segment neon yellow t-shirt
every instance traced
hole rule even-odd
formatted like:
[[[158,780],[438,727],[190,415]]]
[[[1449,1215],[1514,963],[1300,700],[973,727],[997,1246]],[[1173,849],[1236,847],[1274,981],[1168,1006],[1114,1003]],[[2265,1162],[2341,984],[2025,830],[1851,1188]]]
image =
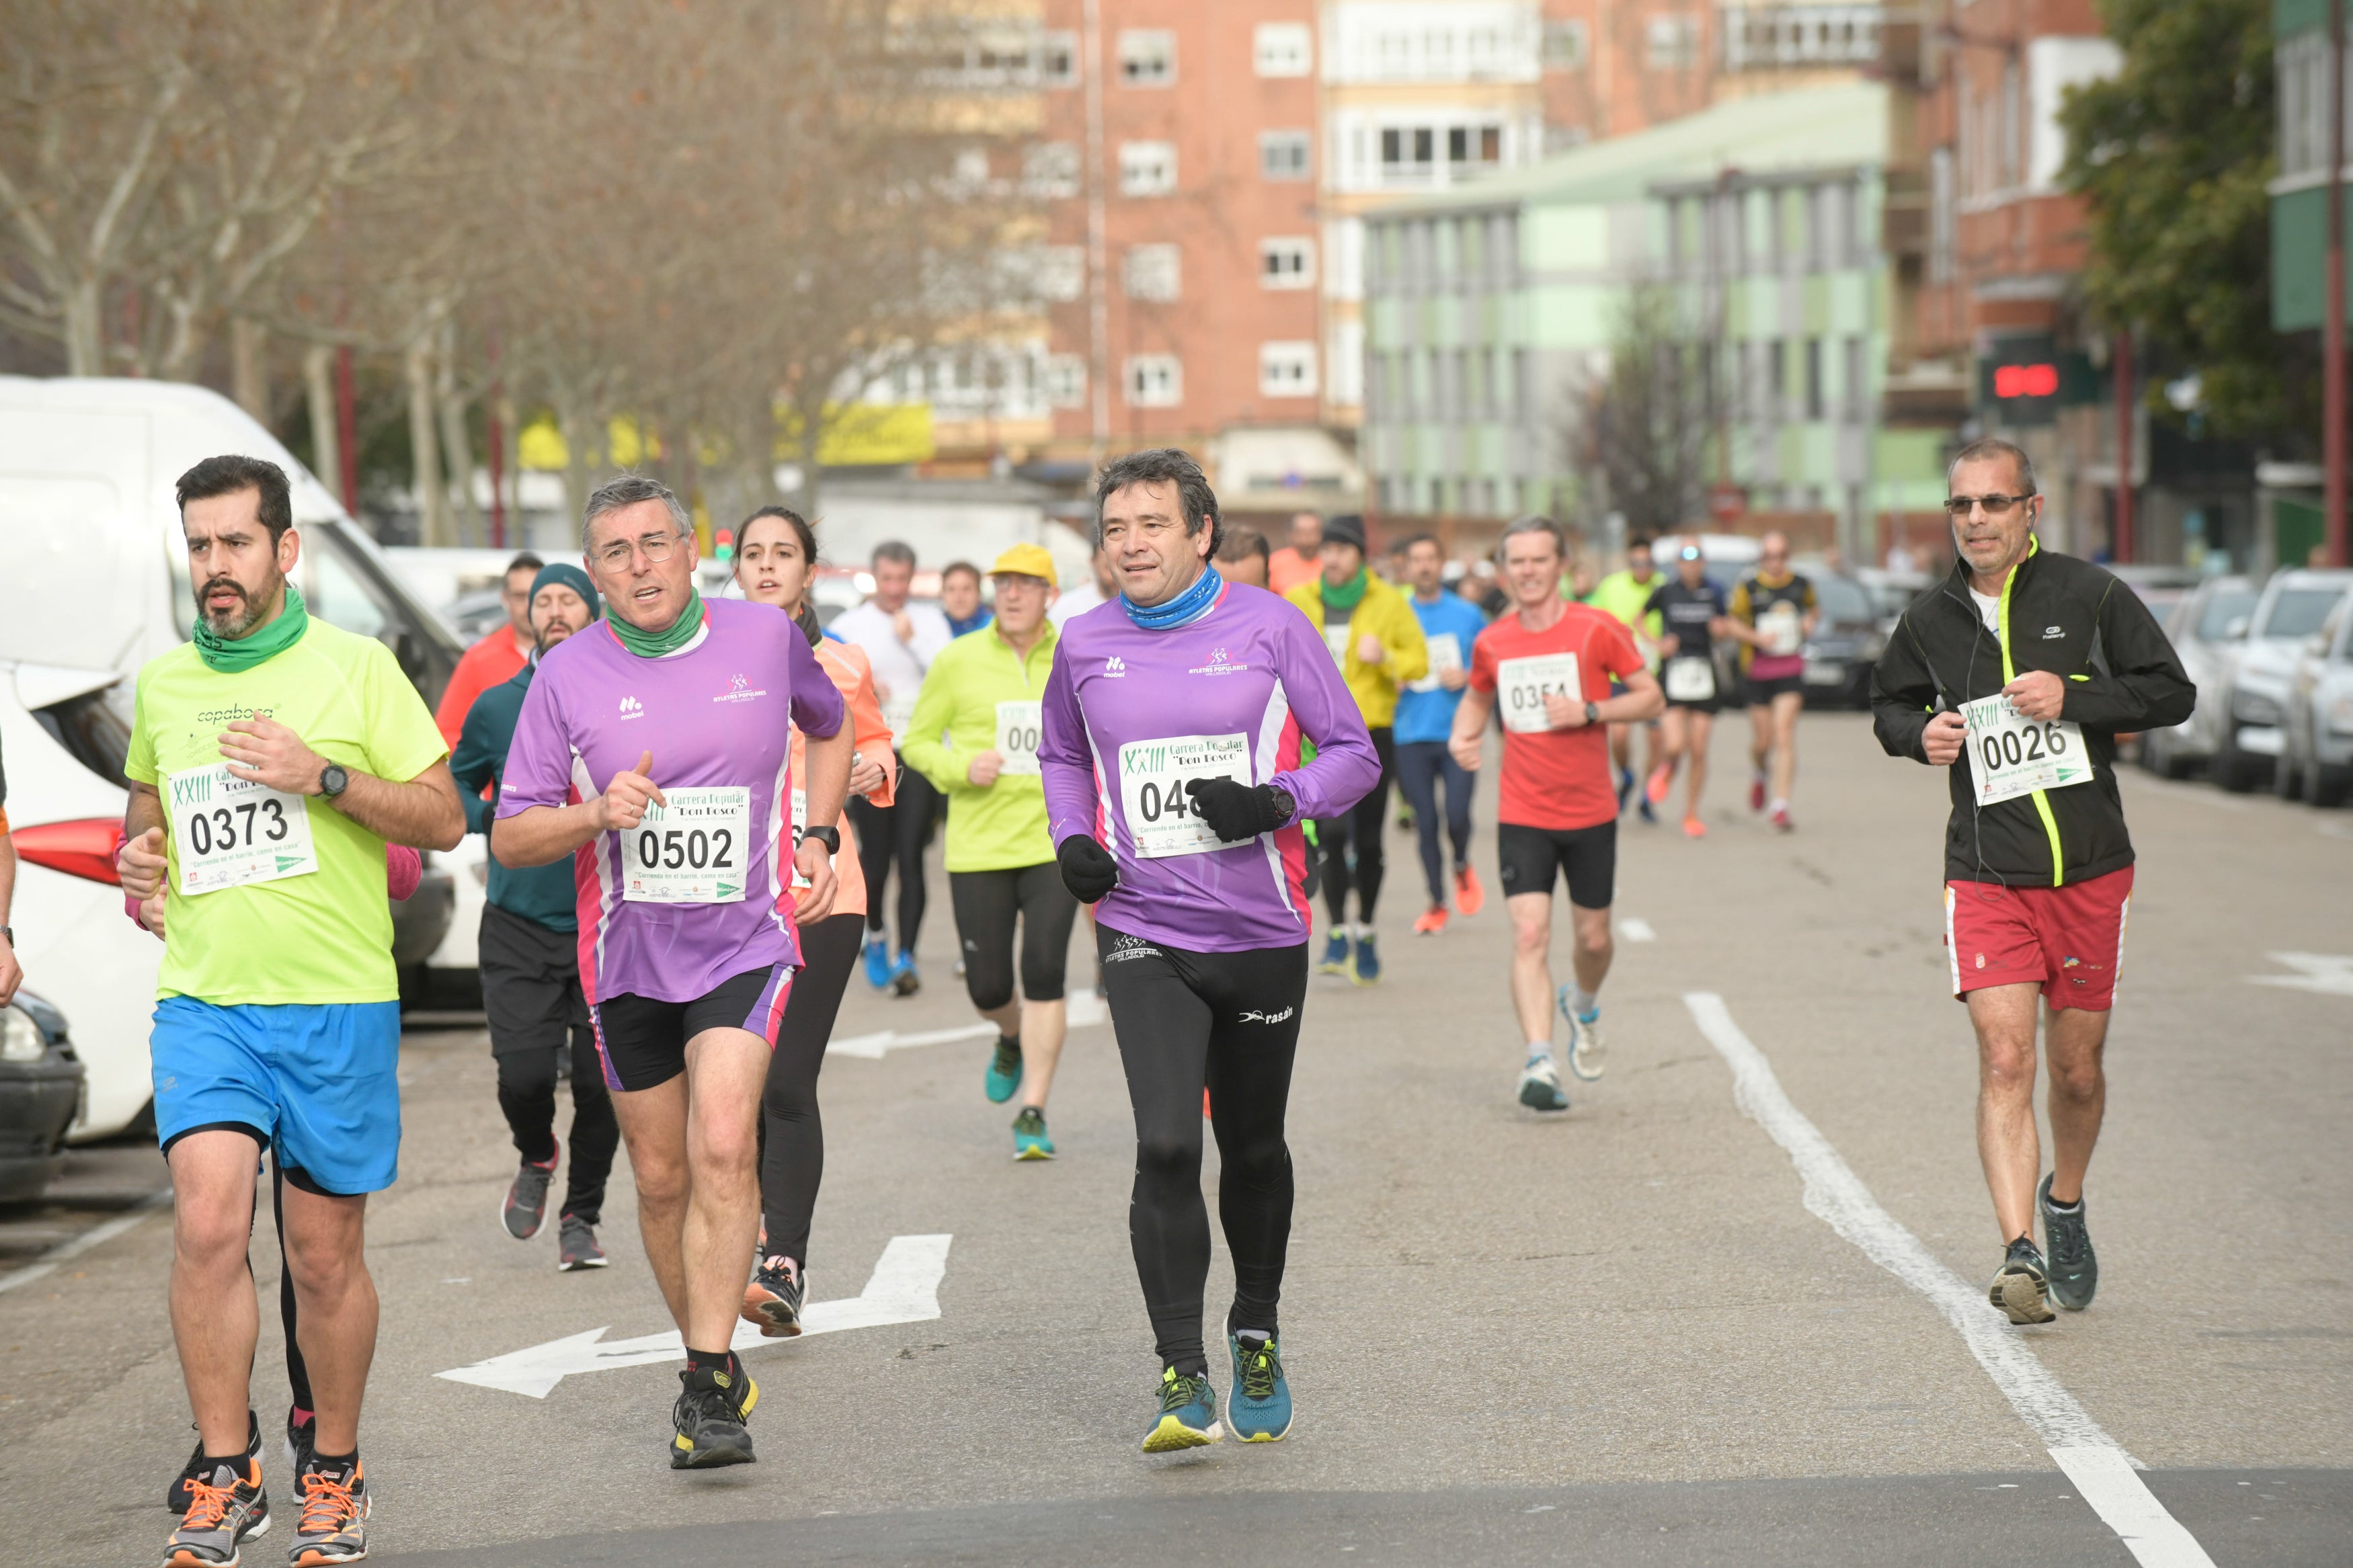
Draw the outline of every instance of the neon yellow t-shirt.
[[[219,1005],[370,1003],[397,999],[384,841],[319,796],[231,804],[209,794],[221,787],[219,738],[230,721],[259,713],[290,727],[325,759],[387,780],[410,781],[447,753],[430,713],[385,647],[312,618],[299,643],[258,666],[234,674],[212,671],[191,643],[152,659],[140,671],[125,773],[164,796],[168,867],[165,952],[158,976],[158,997],[184,994]],[[269,852],[270,841],[299,849],[304,825],[316,869],[184,893],[183,858],[243,843]]]

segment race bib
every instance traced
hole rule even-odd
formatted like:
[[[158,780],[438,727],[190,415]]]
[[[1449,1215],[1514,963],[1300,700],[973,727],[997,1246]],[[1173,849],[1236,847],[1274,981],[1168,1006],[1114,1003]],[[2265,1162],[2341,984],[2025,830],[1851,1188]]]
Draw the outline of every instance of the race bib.
[[[1757,629],[1764,641],[1764,650],[1774,657],[1786,657],[1799,653],[1803,641],[1800,612],[1794,603],[1785,600],[1777,603],[1758,620]]]
[[[895,747],[902,747],[912,723],[915,704],[915,694],[902,695],[895,692],[881,703],[884,724],[892,731]]]
[[[1042,703],[1031,700],[1006,700],[996,703],[996,749],[1001,756],[1001,773],[1036,775],[1040,773],[1038,752],[1042,732]]]
[[[743,786],[666,787],[668,805],[649,805],[638,828],[624,832],[624,900],[662,903],[702,904],[740,902],[744,896],[751,837],[750,789]],[[794,806],[796,839],[805,818],[805,805],[796,790]]]
[[[1671,701],[1689,703],[1708,701],[1715,695],[1715,671],[1712,659],[1699,657],[1679,657],[1669,660],[1665,668],[1665,695]]]
[[[1119,749],[1119,768],[1124,816],[1136,855],[1146,859],[1196,854],[1230,847],[1196,816],[1185,785],[1190,779],[1231,778],[1246,785],[1253,783],[1247,735],[1235,733],[1218,736],[1189,736],[1129,742]]]
[[[231,773],[225,763],[173,773],[168,778],[171,836],[178,847],[180,894],[189,896],[315,873],[319,868],[303,795],[287,794]]]
[[[1464,668],[1460,640],[1455,633],[1430,634],[1426,639],[1430,671],[1428,676],[1408,684],[1408,689],[1424,692],[1441,689],[1440,674],[1447,671],[1459,671]]]
[[[1326,626],[1324,629],[1324,637],[1336,665],[1345,666],[1347,657],[1351,640],[1348,627],[1345,624],[1340,626]]]
[[[1979,806],[2009,800],[2031,792],[2082,784],[2094,777],[2094,767],[2077,723],[2062,720],[2036,721],[2021,715],[2007,698],[1998,695],[1966,703],[1961,710],[1967,724],[1968,744]]]
[[[1582,700],[1582,689],[1577,655],[1565,653],[1505,659],[1497,666],[1498,704],[1504,730],[1516,732],[1546,731],[1552,728],[1544,700],[1549,694]]]

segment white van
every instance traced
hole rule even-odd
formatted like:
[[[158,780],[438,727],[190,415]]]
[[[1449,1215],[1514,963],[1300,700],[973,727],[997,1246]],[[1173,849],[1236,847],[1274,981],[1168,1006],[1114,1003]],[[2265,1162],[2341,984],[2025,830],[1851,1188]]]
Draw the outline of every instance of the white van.
[[[112,870],[113,837],[126,805],[122,771],[136,672],[143,661],[186,640],[195,613],[174,494],[175,479],[203,458],[232,452],[267,458],[287,470],[303,548],[297,580],[312,616],[385,642],[429,702],[438,697],[461,651],[447,628],[418,605],[336,500],[269,433],[230,401],[198,386],[139,380],[0,378],[0,557],[11,565],[10,604],[0,618],[0,759],[8,781],[7,810],[21,865],[10,918],[28,984],[66,1015],[73,1045],[88,1067],[88,1097],[72,1135],[77,1141],[112,1134],[140,1119],[153,1096],[147,1047],[160,944],[126,918]],[[448,872],[429,866],[426,888],[396,911],[396,960],[419,966],[447,933],[452,896]]]

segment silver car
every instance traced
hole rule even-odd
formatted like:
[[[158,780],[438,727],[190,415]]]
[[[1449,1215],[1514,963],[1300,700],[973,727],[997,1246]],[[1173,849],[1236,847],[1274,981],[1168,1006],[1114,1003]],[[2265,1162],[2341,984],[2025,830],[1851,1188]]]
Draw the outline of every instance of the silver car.
[[[2353,595],[2341,599],[2319,631],[2301,647],[2291,679],[2283,751],[2274,786],[2283,798],[2298,795],[2316,806],[2340,805],[2353,788]]]
[[[2284,726],[2295,662],[2304,642],[2315,634],[2353,587],[2353,571],[2292,569],[2276,572],[2265,585],[2253,616],[2246,638],[2229,661],[2226,674],[2228,719],[2212,763],[2212,777],[2226,790],[2243,792],[2270,778],[2284,747]]]
[[[2187,674],[2200,692],[2199,703],[2191,717],[2177,726],[2150,731],[2141,737],[2139,757],[2143,766],[2167,778],[2183,778],[2211,759],[2219,749],[2227,716],[2223,680],[2230,651],[2243,640],[2262,591],[2244,575],[2211,578],[2189,593],[2165,621],[2166,629]]]

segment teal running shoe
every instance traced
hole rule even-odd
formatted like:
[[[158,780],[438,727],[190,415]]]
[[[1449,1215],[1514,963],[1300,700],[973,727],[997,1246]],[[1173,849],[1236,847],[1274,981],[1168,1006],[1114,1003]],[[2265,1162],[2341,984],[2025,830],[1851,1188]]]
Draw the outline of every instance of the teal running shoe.
[[[1356,938],[1351,976],[1353,983],[1359,984],[1371,984],[1378,983],[1381,977],[1381,965],[1374,938],[1370,936]]]
[[[1041,1110],[1035,1107],[1023,1107],[1013,1123],[1016,1161],[1051,1160],[1055,1155],[1055,1148],[1048,1133]]]
[[[1346,976],[1350,972],[1348,941],[1345,933],[1335,931],[1329,935],[1320,967],[1321,973]]]
[[[1153,1426],[1143,1438],[1142,1450],[1147,1453],[1171,1452],[1217,1443],[1224,1435],[1218,1419],[1215,1391],[1207,1374],[1182,1376],[1172,1368],[1165,1368],[1159,1393],[1159,1411]]]
[[[1606,1049],[1599,1026],[1599,1009],[1598,1005],[1588,1013],[1580,1015],[1572,1010],[1572,987],[1562,985],[1556,992],[1556,1005],[1569,1026],[1568,1067],[1572,1074],[1580,1081],[1592,1082],[1600,1079],[1606,1069],[1601,1060]]]
[[[985,1094],[991,1103],[1007,1103],[1018,1089],[1023,1078],[1024,1061],[1018,1040],[1001,1036],[985,1074],[984,1082]]]
[[[885,939],[881,934],[871,934],[863,944],[862,956],[865,977],[871,987],[879,991],[887,987],[891,984],[892,969]]]
[[[1226,1423],[1239,1439],[1248,1442],[1275,1442],[1286,1437],[1293,1419],[1293,1404],[1279,1354],[1279,1341],[1229,1334],[1235,1384],[1226,1405]]]

